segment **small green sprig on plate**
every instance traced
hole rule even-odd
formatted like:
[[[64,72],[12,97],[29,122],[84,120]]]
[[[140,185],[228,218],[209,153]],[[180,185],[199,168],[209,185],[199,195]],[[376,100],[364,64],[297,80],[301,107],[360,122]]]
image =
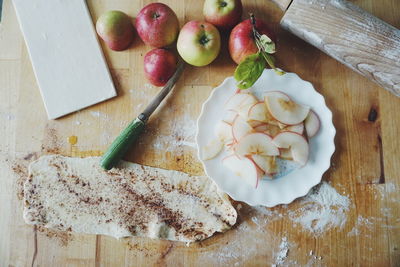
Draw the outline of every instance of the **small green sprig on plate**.
[[[263,34],[261,35],[257,30],[255,26],[256,22],[254,14],[250,14],[250,21],[251,21],[254,39],[258,49],[258,52],[245,58],[237,67],[234,74],[234,77],[237,82],[238,89],[247,89],[251,87],[258,79],[261,75],[266,65],[273,69],[279,75],[285,74],[285,72],[275,67],[275,58],[271,55],[276,52],[275,44],[267,35]]]

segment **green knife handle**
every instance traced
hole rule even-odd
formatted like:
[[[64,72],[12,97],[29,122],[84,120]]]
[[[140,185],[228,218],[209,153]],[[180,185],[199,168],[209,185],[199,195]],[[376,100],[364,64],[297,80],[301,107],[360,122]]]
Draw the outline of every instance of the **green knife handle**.
[[[114,141],[105,153],[102,158],[100,164],[102,168],[108,170],[115,166],[117,162],[121,159],[130,147],[137,139],[144,129],[146,124],[138,118],[134,119],[121,133]]]

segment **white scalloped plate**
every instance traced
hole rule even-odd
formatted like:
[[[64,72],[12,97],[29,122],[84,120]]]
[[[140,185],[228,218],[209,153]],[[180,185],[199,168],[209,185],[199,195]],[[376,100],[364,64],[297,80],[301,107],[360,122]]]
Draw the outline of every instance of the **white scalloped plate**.
[[[324,97],[313,89],[312,84],[301,79],[295,73],[288,73],[282,76],[275,74],[273,70],[265,70],[257,82],[249,90],[259,98],[265,91],[281,91],[286,93],[296,102],[310,106],[319,116],[321,123],[320,131],[310,141],[310,153],[309,160],[304,167],[296,169],[284,176],[271,180],[262,179],[256,189],[246,183],[239,177],[222,165],[221,159],[229,154],[225,151],[219,154],[216,158],[205,161],[201,160],[207,175],[216,182],[220,189],[228,194],[235,200],[245,202],[250,205],[260,205],[271,207],[280,204],[288,204],[296,198],[303,196],[314,186],[320,182],[323,174],[330,166],[330,159],[335,150],[334,139],[336,131],[332,122],[332,114],[325,103]],[[237,89],[234,77],[227,77],[220,86],[216,87],[203,105],[201,113],[198,119],[196,140],[198,149],[207,145],[214,138],[214,130],[216,123],[222,119],[225,111],[223,107],[229,97],[233,95]]]

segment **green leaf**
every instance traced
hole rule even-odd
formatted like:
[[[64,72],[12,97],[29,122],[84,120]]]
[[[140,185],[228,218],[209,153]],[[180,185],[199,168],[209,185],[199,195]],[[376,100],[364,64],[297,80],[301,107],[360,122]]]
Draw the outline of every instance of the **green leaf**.
[[[234,76],[235,80],[237,81],[237,85],[239,89],[247,89],[253,85],[258,79],[261,75],[266,65],[266,63],[263,56],[259,53],[248,56],[238,66],[235,71]]]
[[[284,75],[285,73],[285,72],[281,70],[276,68],[275,63],[275,58],[271,55],[267,53],[263,52],[260,52],[267,63],[275,72],[276,73],[279,75]]]
[[[270,54],[272,54],[276,52],[276,49],[275,44],[267,35],[263,34],[260,38],[260,43],[264,51]]]

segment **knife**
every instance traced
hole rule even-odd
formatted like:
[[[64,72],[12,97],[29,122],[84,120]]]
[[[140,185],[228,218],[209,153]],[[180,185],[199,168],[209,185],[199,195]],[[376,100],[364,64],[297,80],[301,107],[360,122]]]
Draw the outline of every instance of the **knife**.
[[[100,166],[104,169],[108,170],[115,166],[133,144],[138,138],[143,131],[148,120],[151,115],[156,109],[162,101],[169,93],[172,89],[183,71],[185,63],[181,62],[173,75],[166,84],[157,95],[150,103],[142,113],[127,126],[113,142],[107,150],[103,156],[100,162]]]
[[[400,97],[400,30],[390,25],[370,14],[364,10],[345,0],[273,0],[285,13],[280,22],[281,26],[311,44],[355,71],[370,79],[395,95]]]

